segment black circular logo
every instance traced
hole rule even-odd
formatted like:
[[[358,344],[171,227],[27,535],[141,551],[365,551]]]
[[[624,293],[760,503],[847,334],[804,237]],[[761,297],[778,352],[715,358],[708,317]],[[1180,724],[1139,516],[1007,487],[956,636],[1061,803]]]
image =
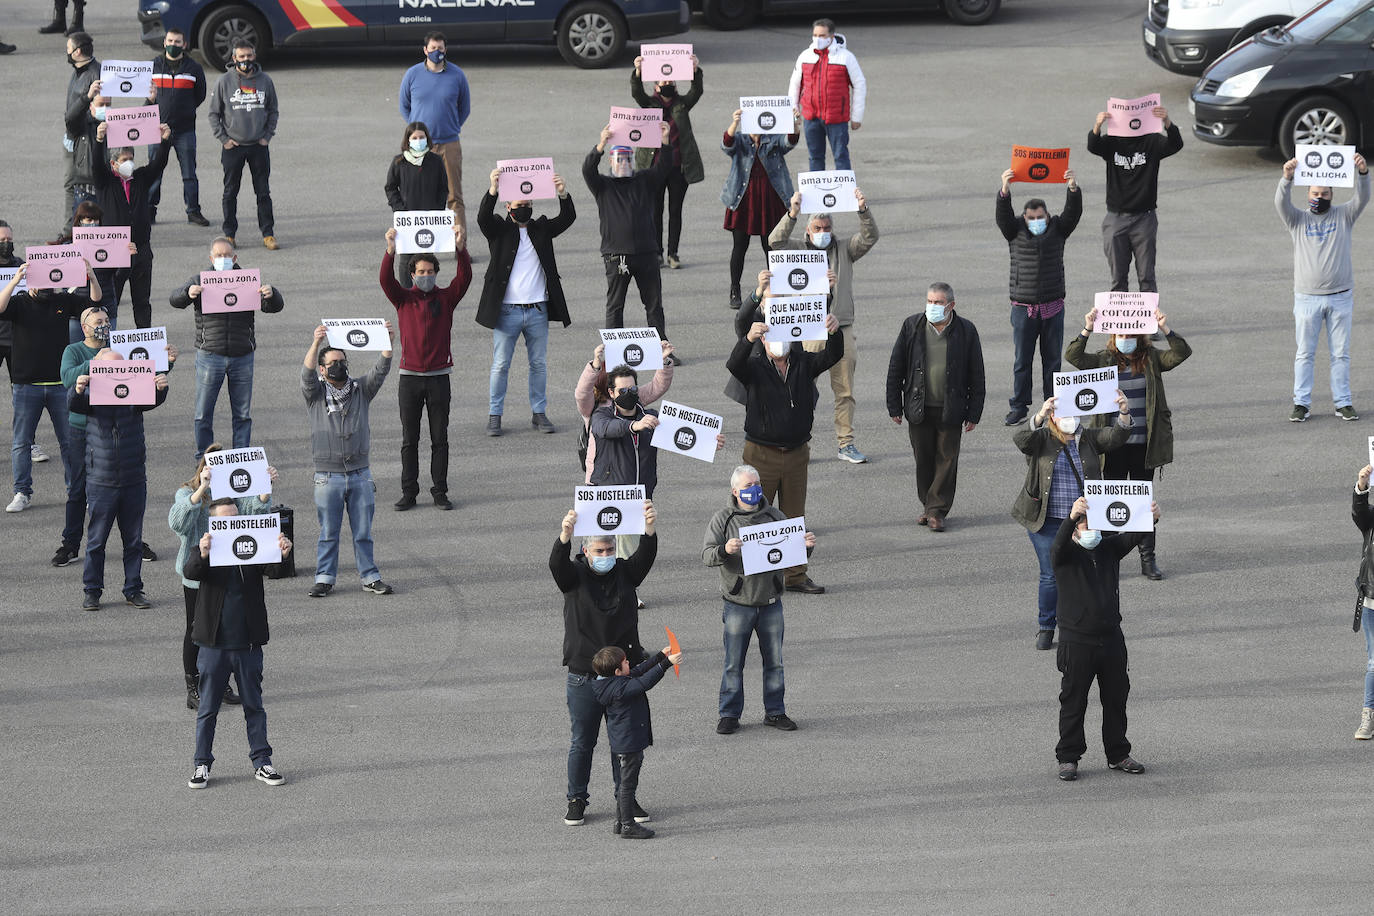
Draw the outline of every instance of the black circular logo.
[[[49,278],[52,283],[59,283],[63,278],[63,270],[55,268],[50,271]]]
[[[1129,508],[1125,503],[1118,501],[1113,501],[1107,508],[1106,513],[1106,518],[1109,523],[1117,527],[1125,526],[1129,522],[1131,515]]]
[[[360,328],[355,328],[348,331],[346,338],[349,345],[360,349],[366,346],[369,342],[370,338],[366,331]]]
[[[237,493],[246,493],[252,485],[252,479],[250,474],[246,468],[237,468],[230,472],[229,481],[230,488]]]
[[[1098,400],[1097,393],[1093,390],[1089,388],[1080,391],[1075,397],[1075,404],[1080,411],[1090,412],[1097,406]]]
[[[258,546],[256,539],[246,533],[235,538],[233,545],[233,552],[236,558],[243,560],[251,559],[257,554]]]
[[[127,131],[128,142],[131,144],[138,140],[140,133],[139,129],[130,126]]]
[[[697,442],[697,436],[695,430],[689,427],[681,427],[674,436],[674,443],[678,449],[685,451],[691,450]]]
[[[597,513],[596,520],[599,527],[606,531],[610,531],[616,529],[621,523],[621,513],[619,509],[615,507],[609,506],[603,508]]]
[[[115,396],[120,399],[128,398],[130,391],[129,386],[124,383],[119,383],[114,386],[113,392]]]
[[[1344,165],[1344,155],[1337,151],[1328,154],[1326,159],[1328,166],[1332,169],[1341,169]]]
[[[236,306],[238,301],[237,294],[232,292],[227,292],[224,297],[224,305],[227,307],[231,307]]]
[[[640,140],[642,136],[642,132],[638,128],[629,130],[628,137],[629,139],[636,142]]]
[[[432,247],[435,241],[435,235],[431,230],[425,229],[421,229],[415,233],[414,239],[417,245],[426,249]]]
[[[641,364],[644,359],[644,350],[637,344],[631,343],[626,346],[623,353],[623,359],[626,365],[633,367]]]
[[[822,199],[822,204],[827,207],[832,207],[836,205],[837,201],[836,195],[828,192],[823,194]]]
[[[1141,128],[1142,124],[1141,119],[1137,118],[1131,118],[1129,122],[1129,128],[1133,130],[1137,130]]]
[[[130,351],[129,358],[131,360],[146,360],[150,359],[149,351],[145,348],[141,347],[135,347]]]
[[[132,92],[133,86],[132,81],[126,80],[120,82],[120,91],[126,93]]]
[[[1037,163],[1030,166],[1028,172],[1028,176],[1031,180],[1038,181],[1042,181],[1049,177],[1050,171],[1048,166],[1042,163]]]
[[[808,278],[807,272],[801,268],[795,268],[788,274],[788,283],[790,287],[796,290],[802,290],[807,286]]]
[[[1313,150],[1307,153],[1304,158],[1305,165],[1309,168],[1319,168],[1322,164],[1322,156],[1319,151]]]
[[[669,76],[672,72],[674,66],[670,63],[665,63],[661,65],[661,74],[665,76]]]
[[[802,330],[800,326],[794,326],[791,330],[791,336],[795,338],[800,338],[802,334]]]
[[[109,255],[106,249],[97,249],[94,253],[94,260],[104,263],[108,259]]]
[[[520,183],[519,189],[522,194],[531,194],[534,189],[533,183],[529,180],[525,180]]]
[[[771,130],[775,127],[777,119],[773,112],[769,111],[763,111],[758,116],[758,123],[760,128],[765,131]]]
[[[780,563],[783,555],[781,549],[777,548],[770,548],[767,554],[767,562],[772,565],[776,565]]]

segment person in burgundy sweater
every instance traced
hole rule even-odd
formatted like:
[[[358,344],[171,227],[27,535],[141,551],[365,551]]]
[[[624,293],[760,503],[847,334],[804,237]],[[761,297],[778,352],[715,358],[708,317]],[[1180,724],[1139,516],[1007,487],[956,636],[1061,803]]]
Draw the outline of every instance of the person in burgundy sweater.
[[[447,511],[455,508],[448,497],[448,425],[451,396],[450,379],[453,363],[450,343],[453,312],[467,291],[472,278],[472,267],[461,222],[454,227],[456,272],[448,287],[437,286],[438,258],[425,252],[409,258],[410,287],[402,287],[395,277],[395,229],[386,232],[387,247],[381,264],[379,278],[382,291],[397,310],[401,344],[398,393],[402,433],[402,493],[394,508],[400,512],[414,507],[419,490],[418,448],[421,412],[427,409],[431,444],[431,493],[436,506]]]

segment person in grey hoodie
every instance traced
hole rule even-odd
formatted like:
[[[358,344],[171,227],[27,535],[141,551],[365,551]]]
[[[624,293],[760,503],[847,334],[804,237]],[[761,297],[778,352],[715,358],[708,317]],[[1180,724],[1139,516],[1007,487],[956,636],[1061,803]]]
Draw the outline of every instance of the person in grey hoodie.
[[[784,631],[782,599],[785,569],[749,574],[744,572],[739,528],[785,520],[788,516],[765,501],[758,471],[752,465],[739,465],[731,475],[731,502],[715,514],[708,525],[703,548],[703,561],[709,567],[720,567],[722,583],[725,665],[720,689],[718,735],[737,732],[744,701],[742,670],[752,633],[757,632],[762,663],[765,724],[789,732],[798,726],[786,715],[782,647]],[[817,540],[809,530],[804,536],[809,557]]]
[[[1352,403],[1349,378],[1349,348],[1353,314],[1353,272],[1351,245],[1353,225],[1369,202],[1370,186],[1367,163],[1359,153],[1353,156],[1358,173],[1352,199],[1333,207],[1331,187],[1309,186],[1306,211],[1292,206],[1290,195],[1298,160],[1286,161],[1274,198],[1277,212],[1294,239],[1294,309],[1297,349],[1294,365],[1293,409],[1288,419],[1292,422],[1305,422],[1309,416],[1314,374],[1315,353],[1322,326],[1326,322],[1330,365],[1330,386],[1336,415],[1349,422],[1360,419]]]
[[[314,466],[314,496],[320,529],[315,582],[307,594],[311,597],[325,597],[332,591],[338,567],[338,544],[343,515],[346,508],[352,533],[355,559],[364,591],[381,596],[394,591],[381,578],[373,557],[372,522],[375,509],[375,487],[369,467],[370,436],[369,405],[379,392],[391,366],[392,350],[384,350],[371,370],[358,379],[349,376],[347,354],[326,344],[327,330],[323,325],[316,328],[301,371],[301,384],[309,415]],[[394,344],[393,325],[389,320],[384,324]]]
[[[257,218],[265,247],[272,251],[278,248],[274,233],[274,217],[270,189],[270,164],[269,145],[276,131],[278,119],[278,99],[272,79],[260,70],[253,45],[244,38],[234,41],[231,66],[216,82],[208,109],[208,118],[213,134],[222,145],[221,160],[224,171],[222,232],[233,240],[238,230],[237,201],[244,165],[249,168],[257,204]]]

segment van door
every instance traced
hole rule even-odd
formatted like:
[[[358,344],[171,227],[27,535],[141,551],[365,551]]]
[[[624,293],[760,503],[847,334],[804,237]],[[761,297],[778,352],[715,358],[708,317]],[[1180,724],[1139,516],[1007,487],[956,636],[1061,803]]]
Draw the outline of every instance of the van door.
[[[513,0],[382,0],[390,7],[386,15],[385,38],[389,44],[413,45],[417,48],[421,47],[425,35],[433,30],[445,33],[448,48],[467,43],[500,42],[506,38],[506,17],[505,6],[513,4]]]

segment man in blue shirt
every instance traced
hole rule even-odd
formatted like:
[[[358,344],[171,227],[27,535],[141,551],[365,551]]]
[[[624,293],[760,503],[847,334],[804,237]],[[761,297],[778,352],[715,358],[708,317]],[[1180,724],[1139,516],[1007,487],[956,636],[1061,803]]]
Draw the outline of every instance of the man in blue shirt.
[[[420,122],[425,124],[430,135],[431,148],[444,162],[449,191],[447,206],[454,212],[456,223],[467,229],[461,179],[462,158],[460,131],[470,113],[470,96],[468,82],[462,70],[446,61],[446,40],[443,33],[435,31],[426,35],[423,47],[425,60],[407,70],[402,80],[399,91],[399,112],[407,123]]]

